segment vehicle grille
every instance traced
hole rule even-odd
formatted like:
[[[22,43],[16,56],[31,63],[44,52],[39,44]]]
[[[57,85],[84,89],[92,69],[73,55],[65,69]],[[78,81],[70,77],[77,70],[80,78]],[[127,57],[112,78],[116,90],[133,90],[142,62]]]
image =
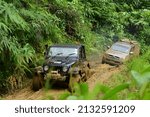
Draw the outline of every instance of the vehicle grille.
[[[62,66],[54,66],[49,68],[51,69],[49,70],[54,71],[58,71],[58,73],[62,74],[63,73],[62,68]]]
[[[111,55],[108,55],[109,59],[118,60],[119,60],[119,57]]]

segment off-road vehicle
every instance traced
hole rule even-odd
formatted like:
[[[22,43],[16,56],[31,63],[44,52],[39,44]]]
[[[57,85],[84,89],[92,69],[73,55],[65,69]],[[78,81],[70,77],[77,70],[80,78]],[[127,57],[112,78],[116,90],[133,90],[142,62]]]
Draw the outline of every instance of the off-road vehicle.
[[[104,54],[102,59],[102,63],[107,63],[113,65],[119,65],[125,62],[126,61],[127,61],[135,56],[138,56],[140,52],[140,48],[138,42],[136,41],[131,41],[128,39],[124,39],[122,40],[117,42],[112,45]]]
[[[50,86],[51,84],[51,83],[61,81],[63,85],[64,83],[68,85],[69,90],[72,90],[75,82],[86,81],[89,76],[89,72],[90,66],[86,58],[85,47],[82,45],[55,45],[48,47],[48,46],[46,47],[45,56],[45,61],[43,65],[37,69],[37,71],[33,80],[32,89],[35,90],[39,90],[43,85],[43,81],[47,80],[50,81]]]

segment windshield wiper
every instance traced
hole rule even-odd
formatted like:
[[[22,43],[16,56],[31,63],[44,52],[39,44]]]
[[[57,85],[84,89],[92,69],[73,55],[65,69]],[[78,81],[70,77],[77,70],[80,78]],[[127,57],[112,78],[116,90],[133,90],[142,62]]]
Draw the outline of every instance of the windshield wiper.
[[[58,53],[55,56],[50,56],[50,55],[45,58],[48,59],[50,58],[50,59],[54,59],[57,56],[63,54],[63,53]],[[51,58],[50,57],[51,57]]]
[[[77,53],[69,53],[71,54],[67,54],[69,55],[64,58],[67,59],[71,56]]]
[[[57,56],[62,54],[64,53],[57,53],[56,55],[51,57],[51,59],[53,59]]]

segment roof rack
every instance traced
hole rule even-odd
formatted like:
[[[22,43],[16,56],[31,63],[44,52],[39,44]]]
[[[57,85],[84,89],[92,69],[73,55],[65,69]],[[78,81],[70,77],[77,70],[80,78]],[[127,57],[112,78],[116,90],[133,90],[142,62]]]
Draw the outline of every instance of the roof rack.
[[[125,38],[120,40],[122,41],[120,42],[124,42],[132,44],[138,44],[138,42],[134,40],[130,40],[130,39]]]

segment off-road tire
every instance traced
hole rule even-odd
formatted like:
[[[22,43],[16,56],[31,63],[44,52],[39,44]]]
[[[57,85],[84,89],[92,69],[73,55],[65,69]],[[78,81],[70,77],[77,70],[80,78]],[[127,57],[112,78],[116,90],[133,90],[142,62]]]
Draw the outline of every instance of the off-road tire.
[[[82,79],[83,82],[86,82],[90,77],[91,76],[90,69],[88,66],[87,68],[83,68],[85,69],[85,73],[83,74],[85,74],[83,78]]]
[[[106,63],[102,58],[102,62],[100,63],[105,64]]]
[[[43,87],[44,85],[44,80],[42,76],[40,75],[35,75],[33,78],[32,83],[32,87],[31,87],[33,91],[37,91]]]
[[[80,79],[80,75],[75,75],[77,76],[73,76],[69,78],[68,89],[72,94],[75,90],[75,84],[80,82],[81,78]]]

